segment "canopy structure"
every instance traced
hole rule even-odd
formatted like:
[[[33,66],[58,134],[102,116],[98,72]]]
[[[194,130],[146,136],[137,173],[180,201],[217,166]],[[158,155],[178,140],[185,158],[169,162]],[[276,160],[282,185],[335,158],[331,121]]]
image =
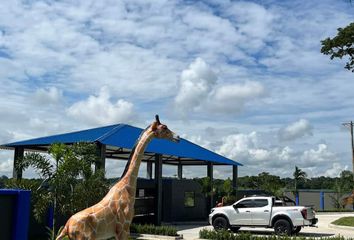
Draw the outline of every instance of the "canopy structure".
[[[96,163],[95,169],[105,169],[106,158],[122,160],[127,160],[133,148],[143,129],[124,124],[113,125],[74,132],[44,137],[21,141],[0,145],[0,149],[5,149],[14,150],[14,165],[23,159],[25,151],[32,151],[47,152],[50,145],[54,143],[58,143],[71,144],[79,142],[88,142],[97,144],[99,148],[100,161]],[[182,139],[177,143],[161,139],[154,139],[148,146],[144,154],[142,161],[147,162],[147,179],[154,179],[156,195],[155,210],[156,224],[160,224],[162,217],[162,168],[163,164],[178,165],[177,172],[178,179],[182,179],[183,173],[182,167],[186,165],[207,165],[207,176],[213,181],[213,165],[227,165],[232,166],[233,187],[237,189],[238,166],[243,166],[241,164],[202,147],[187,140]],[[22,178],[22,172],[14,167],[13,172],[13,178]],[[212,207],[213,201],[212,196],[208,199]],[[153,163],[154,165],[154,178],[152,175]]]
[[[128,159],[130,152],[143,129],[124,124],[113,125],[80,131],[56,135],[38,138],[1,145],[0,148],[14,149],[18,147],[24,148],[25,150],[46,151],[51,144],[56,143],[60,143],[71,144],[77,142],[84,142],[99,143],[106,146],[106,150],[105,157],[116,159]],[[154,139],[147,147],[143,161],[147,161],[152,160],[156,153],[162,155],[162,160],[164,164],[169,164],[176,165],[180,164],[185,165],[206,165],[207,162],[211,162],[215,165],[221,165],[242,166],[242,164],[232,160],[206,149],[187,140],[183,139],[178,143],[176,143],[161,139]]]

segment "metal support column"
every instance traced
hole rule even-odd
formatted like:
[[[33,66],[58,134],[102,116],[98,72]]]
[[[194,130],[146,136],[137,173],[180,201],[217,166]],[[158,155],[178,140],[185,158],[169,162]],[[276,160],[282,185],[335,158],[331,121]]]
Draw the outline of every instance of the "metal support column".
[[[105,171],[106,153],[106,146],[105,144],[97,143],[97,150],[98,148],[97,154],[99,158],[97,162],[95,164],[95,171],[103,169]]]
[[[208,209],[208,213],[212,207],[214,207],[215,203],[214,205],[213,192],[212,194],[213,188],[213,164],[210,162],[208,162],[207,169],[207,175],[210,180],[210,193],[209,202],[208,206],[209,204],[207,211]]]
[[[179,162],[178,165],[178,170],[177,175],[179,180],[181,180],[183,176],[183,166],[181,162]]]
[[[146,175],[147,179],[152,179],[152,163],[154,162],[150,161],[149,161],[145,164],[147,164],[147,170]]]
[[[16,165],[17,163],[22,161],[24,156],[24,148],[22,147],[16,147],[14,153],[13,171],[13,178],[16,179],[21,179],[22,177],[22,170],[20,170],[16,169]]]
[[[161,225],[162,215],[162,158],[161,154],[155,154],[155,182],[156,188],[155,215],[156,222],[154,223],[157,225]]]
[[[236,194],[237,194],[237,190],[238,188],[237,184],[238,174],[238,167],[237,165],[233,165],[232,168],[232,174],[233,172],[232,177],[233,175],[232,182],[233,189],[235,193]]]

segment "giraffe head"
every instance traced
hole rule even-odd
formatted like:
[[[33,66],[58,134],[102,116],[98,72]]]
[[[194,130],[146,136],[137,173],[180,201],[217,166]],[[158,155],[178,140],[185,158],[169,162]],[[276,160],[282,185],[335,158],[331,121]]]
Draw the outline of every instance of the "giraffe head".
[[[151,125],[152,132],[153,131],[156,138],[159,138],[168,140],[176,142],[179,142],[180,140],[179,136],[170,130],[169,131],[168,127],[160,122],[159,117],[157,114],[155,122]]]

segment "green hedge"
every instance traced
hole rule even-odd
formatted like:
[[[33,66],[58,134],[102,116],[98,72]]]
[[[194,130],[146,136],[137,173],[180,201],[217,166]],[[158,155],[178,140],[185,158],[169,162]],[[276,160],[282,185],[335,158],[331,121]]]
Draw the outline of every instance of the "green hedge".
[[[224,240],[294,240],[292,239],[301,240],[350,240],[354,240],[353,238],[347,238],[347,239],[341,236],[331,237],[316,238],[308,237],[288,237],[286,236],[282,237],[274,235],[268,236],[256,236],[252,235],[249,233],[245,233],[235,234],[229,231],[224,230],[217,232],[213,230],[203,229],[199,231],[199,238],[203,239]]]
[[[148,225],[132,224],[130,227],[130,231],[131,233],[144,234],[162,235],[169,236],[178,236],[176,228],[169,226],[162,226]]]

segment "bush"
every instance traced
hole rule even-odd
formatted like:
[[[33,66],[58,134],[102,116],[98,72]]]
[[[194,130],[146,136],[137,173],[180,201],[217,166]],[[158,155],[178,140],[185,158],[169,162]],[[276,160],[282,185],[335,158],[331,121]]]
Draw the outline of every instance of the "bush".
[[[151,224],[147,225],[136,224],[132,224],[130,227],[130,232],[140,234],[150,234],[157,235],[174,236],[178,236],[176,228],[169,226],[156,226]]]
[[[317,238],[294,237],[286,236],[282,237],[274,235],[268,236],[256,236],[252,235],[249,233],[245,233],[235,234],[229,231],[223,230],[217,232],[213,230],[203,229],[199,231],[199,238],[203,239],[224,240],[290,240],[294,239],[299,240],[319,240],[317,239],[324,240],[344,240],[346,239],[345,238],[341,236],[331,237]],[[353,238],[347,238],[346,240],[354,240]]]

